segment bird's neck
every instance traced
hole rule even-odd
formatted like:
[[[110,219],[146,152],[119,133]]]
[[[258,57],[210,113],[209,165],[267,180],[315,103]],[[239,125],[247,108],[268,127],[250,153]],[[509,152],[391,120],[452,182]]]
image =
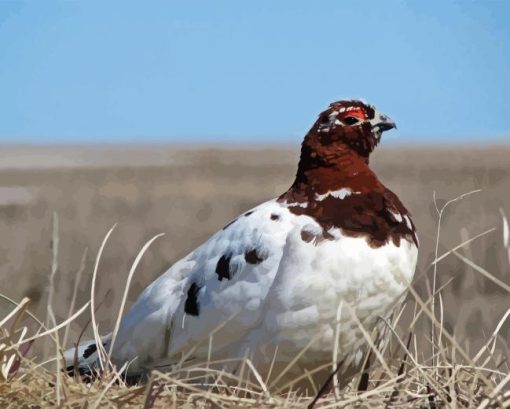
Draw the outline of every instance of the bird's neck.
[[[295,180],[289,191],[282,195],[288,202],[310,200],[311,197],[342,189],[348,189],[362,193],[374,189],[378,190],[382,186],[368,165],[368,157],[359,154],[346,144],[340,143],[328,146],[316,145],[305,140],[302,147],[301,155]]]

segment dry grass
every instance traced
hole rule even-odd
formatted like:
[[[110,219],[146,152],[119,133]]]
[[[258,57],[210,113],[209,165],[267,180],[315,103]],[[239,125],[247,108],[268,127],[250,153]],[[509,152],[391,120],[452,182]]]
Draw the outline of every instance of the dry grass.
[[[486,190],[452,202],[436,200],[430,205],[435,215],[435,233],[422,235],[422,246],[432,250],[433,257],[423,260],[407,301],[393,321],[385,324],[389,332],[389,341],[383,351],[372,351],[370,362],[344,389],[330,387],[319,397],[317,393],[299,396],[291,391],[278,391],[268,387],[272,382],[261,378],[249,360],[241,362],[244,369],[237,377],[218,370],[211,362],[189,367],[181,366],[168,373],[153,372],[146,385],[126,386],[117,372],[105,362],[106,371],[98,380],[88,384],[62,374],[59,358],[67,339],[75,340],[84,323],[102,303],[103,295],[95,299],[94,285],[85,300],[80,291],[80,277],[86,269],[83,255],[76,260],[78,277],[65,287],[74,289],[71,296],[61,297],[56,285],[49,287],[50,298],[61,304],[63,299],[68,302],[54,309],[66,312],[59,315],[52,312],[52,304],[46,303],[48,313],[44,323],[28,311],[28,299],[16,303],[3,295],[3,304],[9,306],[0,320],[0,407],[196,407],[305,407],[314,403],[316,407],[486,407],[510,407],[510,376],[507,337],[504,332],[510,313],[510,287],[505,276],[510,262],[509,230],[504,211],[496,214],[501,223],[465,233],[453,244],[443,236],[449,233],[447,216],[459,212],[466,203],[486,194]],[[451,326],[451,317],[467,312],[454,310],[464,285],[451,289],[455,282],[448,274],[453,265],[455,276],[463,274],[473,283],[481,283],[497,294],[498,308],[492,310],[492,319],[481,323],[475,337],[467,329]],[[53,222],[51,263],[47,276],[55,283],[59,268],[58,244],[64,240],[56,217]],[[126,257],[133,260],[126,286],[120,286],[121,312],[126,301],[130,281],[149,244],[136,255],[136,250]],[[498,236],[498,260],[506,260],[506,265],[499,263],[500,271],[483,256],[477,262],[477,245],[486,253],[489,238],[491,247]],[[105,268],[101,269],[109,246],[115,244],[113,237],[96,258],[93,276],[81,281],[104,281]],[[104,322],[92,318],[92,332],[98,335]],[[48,355],[41,354],[46,342]],[[491,328],[486,335],[481,328]],[[373,344],[367,332],[367,342]],[[314,385],[317,390],[324,385]]]

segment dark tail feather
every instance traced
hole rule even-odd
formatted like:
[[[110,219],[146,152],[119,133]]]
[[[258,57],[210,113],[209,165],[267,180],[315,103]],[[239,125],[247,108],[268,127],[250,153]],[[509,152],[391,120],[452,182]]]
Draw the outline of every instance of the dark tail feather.
[[[64,352],[64,356],[66,368],[65,369],[70,376],[77,374],[85,378],[95,378],[101,371],[100,359],[97,345],[95,340],[89,340],[81,343],[76,347],[71,348]],[[103,348],[107,346],[109,340],[109,336],[101,339]]]
[[[68,349],[64,352],[65,366],[66,364],[65,370],[69,376],[78,376],[86,382],[92,381],[101,375],[101,367],[99,354],[97,344],[95,340],[89,340],[81,343],[77,347]],[[146,381],[146,373],[122,373],[121,378],[129,385],[134,385]],[[110,335],[102,338],[101,341],[104,348],[107,352],[110,339]]]

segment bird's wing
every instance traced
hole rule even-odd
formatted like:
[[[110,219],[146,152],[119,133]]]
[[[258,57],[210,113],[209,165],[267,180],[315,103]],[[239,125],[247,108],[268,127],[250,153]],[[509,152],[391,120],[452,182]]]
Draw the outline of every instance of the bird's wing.
[[[193,347],[195,356],[207,353],[210,340],[214,351],[230,348],[244,338],[248,332],[260,322],[266,296],[278,269],[288,233],[307,216],[295,216],[273,199],[245,213],[230,223],[183,259],[179,261],[143,291],[139,298],[124,318],[114,348],[114,360],[123,363],[136,357],[134,368],[166,359]]]

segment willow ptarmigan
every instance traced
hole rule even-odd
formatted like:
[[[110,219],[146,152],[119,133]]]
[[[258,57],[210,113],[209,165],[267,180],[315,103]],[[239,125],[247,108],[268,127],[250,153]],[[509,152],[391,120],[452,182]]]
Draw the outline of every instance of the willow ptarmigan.
[[[389,317],[402,300],[415,271],[418,242],[414,226],[409,213],[395,194],[386,188],[369,167],[369,156],[379,142],[383,132],[396,127],[393,122],[370,105],[358,100],[346,100],[333,103],[321,114],[304,139],[295,181],[283,194],[248,211],[232,221],[168,270],[145,289],[123,319],[111,354],[113,363],[119,367],[130,361],[128,374],[145,374],[153,368],[170,367],[182,359],[194,362],[248,357],[264,379],[272,366],[273,380],[294,359],[295,363],[287,372],[288,379],[312,371],[308,379],[318,383],[321,379],[313,374],[319,366],[330,372],[335,360],[350,369],[361,364],[367,343],[359,327],[360,323],[370,332],[382,321],[378,317]],[[96,366],[98,357],[94,341],[80,344],[77,354],[80,371]],[[75,352],[73,348],[66,353],[68,364],[72,365]],[[101,340],[109,350],[110,335]],[[229,370],[237,371],[236,364],[229,364]]]

